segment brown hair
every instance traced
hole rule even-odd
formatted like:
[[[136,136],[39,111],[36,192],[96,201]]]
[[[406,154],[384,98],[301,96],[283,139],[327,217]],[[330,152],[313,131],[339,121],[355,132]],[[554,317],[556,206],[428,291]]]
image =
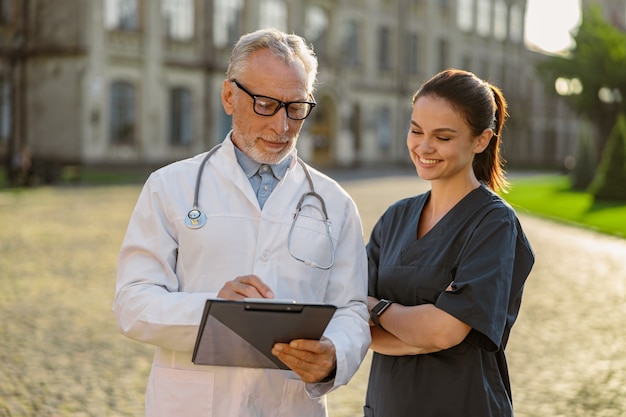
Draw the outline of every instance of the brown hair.
[[[474,156],[473,167],[477,179],[485,183],[488,187],[497,192],[506,191],[508,184],[505,178],[504,160],[500,153],[501,136],[505,121],[508,116],[506,100],[499,88],[479,78],[471,72],[455,69],[448,69],[437,74],[423,84],[413,97],[413,105],[419,97],[432,96],[445,100],[464,116],[476,137],[486,129],[493,129],[493,135],[487,148],[481,153]]]

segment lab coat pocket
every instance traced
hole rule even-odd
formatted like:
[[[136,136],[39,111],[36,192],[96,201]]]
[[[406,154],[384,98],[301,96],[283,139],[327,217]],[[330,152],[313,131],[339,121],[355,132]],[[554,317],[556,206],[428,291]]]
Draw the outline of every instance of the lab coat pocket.
[[[310,398],[306,391],[304,383],[298,379],[286,379],[284,385],[283,394],[281,402],[281,406],[277,417],[291,417],[295,416],[322,417],[326,417],[326,397],[324,396],[317,398]]]
[[[150,375],[146,396],[146,417],[182,416],[189,417],[213,417],[213,403],[214,381],[215,377],[213,373],[166,368],[153,366]]]
[[[322,215],[316,212],[306,205],[300,214],[293,221],[288,238],[288,247],[290,252],[293,257],[303,262],[308,266],[326,269],[331,266],[334,253],[335,242],[330,229]]]

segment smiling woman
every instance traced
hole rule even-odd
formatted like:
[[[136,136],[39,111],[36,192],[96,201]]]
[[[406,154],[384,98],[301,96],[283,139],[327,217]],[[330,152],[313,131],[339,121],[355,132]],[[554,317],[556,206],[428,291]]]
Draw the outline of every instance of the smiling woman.
[[[572,46],[573,42],[570,32],[580,24],[581,14],[579,0],[553,0],[549,1],[541,0],[528,0],[527,5],[525,25],[525,39],[529,47],[553,53],[561,52]]]
[[[499,143],[507,114],[506,101],[499,88],[465,71],[449,69],[435,75],[421,86],[414,96],[407,147],[419,177],[429,182],[431,190],[413,197],[401,199],[386,210],[374,226],[367,246],[369,285],[368,307],[370,312],[372,357],[364,413],[368,417],[388,415],[409,417],[416,414],[456,416],[483,415],[513,416],[510,385],[504,352],[510,332],[519,310],[524,283],[534,263],[534,256],[513,209],[495,193],[506,187]],[[456,401],[448,401],[452,391]]]

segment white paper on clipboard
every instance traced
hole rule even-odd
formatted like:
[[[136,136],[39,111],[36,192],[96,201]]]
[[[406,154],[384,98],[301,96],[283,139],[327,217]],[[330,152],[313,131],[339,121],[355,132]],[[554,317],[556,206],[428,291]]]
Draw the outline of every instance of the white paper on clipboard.
[[[278,342],[287,343],[295,339],[308,339],[319,340],[336,309],[334,305],[262,301],[251,301],[207,300],[198,333],[192,358],[193,363],[199,365],[232,366],[259,368],[290,369],[271,353],[272,346]]]

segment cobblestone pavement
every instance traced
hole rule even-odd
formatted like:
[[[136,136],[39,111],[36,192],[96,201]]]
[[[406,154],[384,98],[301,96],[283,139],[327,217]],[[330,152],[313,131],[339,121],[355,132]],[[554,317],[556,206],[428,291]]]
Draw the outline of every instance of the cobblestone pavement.
[[[152,347],[128,340],[118,333],[111,311],[117,253],[140,186],[115,187],[94,187],[40,188],[21,193],[0,193],[0,388],[0,416],[141,416],[145,386],[152,356]],[[618,417],[626,414],[626,239],[619,239],[526,215],[519,216],[536,253],[537,262],[528,282],[521,312],[507,348],[517,417]],[[374,223],[386,208],[398,199],[426,191],[428,184],[418,179],[413,169],[331,171],[359,205],[366,240]],[[368,372],[369,356],[348,386],[340,388],[329,396],[330,417],[361,417]]]
[[[536,263],[527,284],[520,316],[513,330],[507,352],[512,380],[516,417],[626,416],[626,269],[626,240],[519,213],[517,214],[536,253]],[[388,205],[401,198],[428,190],[428,184],[417,177],[413,171],[387,173],[361,182],[355,173],[348,177],[337,172],[336,176],[358,203],[363,220],[366,240],[375,221]],[[334,415],[358,416],[361,409],[345,402],[359,397],[362,405],[367,379],[367,360],[350,384],[330,396],[331,409],[338,412]]]

